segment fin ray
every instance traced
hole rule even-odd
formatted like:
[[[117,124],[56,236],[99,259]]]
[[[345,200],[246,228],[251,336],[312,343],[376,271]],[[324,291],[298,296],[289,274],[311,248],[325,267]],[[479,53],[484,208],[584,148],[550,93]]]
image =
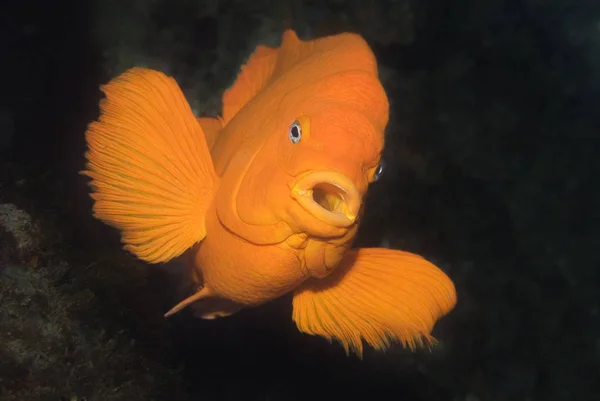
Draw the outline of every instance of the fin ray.
[[[293,319],[300,331],[340,342],[347,353],[353,352],[362,357],[363,341],[376,349],[385,350],[394,342],[399,342],[412,349],[418,346],[433,344],[435,340],[430,334],[435,322],[453,308],[456,302],[456,295],[453,283],[442,271],[420,256],[405,252],[381,248],[365,248],[350,251],[336,270],[324,279],[312,279],[294,292]]]
[[[88,147],[86,169],[81,173],[90,177],[91,196],[94,201],[94,216],[121,231],[121,238],[125,248],[142,260],[152,263],[165,262],[180,255],[187,249],[205,237],[205,213],[214,196],[218,182],[203,131],[175,80],[158,71],[136,67],[127,71],[102,87],[106,97],[100,103],[100,117],[89,125],[85,135]]]

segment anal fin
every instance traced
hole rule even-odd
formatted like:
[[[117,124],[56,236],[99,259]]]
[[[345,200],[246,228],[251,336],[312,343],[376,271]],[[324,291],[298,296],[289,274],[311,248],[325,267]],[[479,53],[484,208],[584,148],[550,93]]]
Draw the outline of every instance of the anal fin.
[[[442,271],[420,256],[406,252],[381,248],[363,248],[348,252],[337,269],[324,279],[312,279],[295,291],[293,302],[293,318],[299,330],[305,333],[336,340],[342,344],[347,353],[351,351],[362,357],[363,340],[376,349],[384,350],[396,341],[413,349],[420,345],[430,344],[435,341],[430,334],[435,322],[455,307],[456,295],[453,283]]]

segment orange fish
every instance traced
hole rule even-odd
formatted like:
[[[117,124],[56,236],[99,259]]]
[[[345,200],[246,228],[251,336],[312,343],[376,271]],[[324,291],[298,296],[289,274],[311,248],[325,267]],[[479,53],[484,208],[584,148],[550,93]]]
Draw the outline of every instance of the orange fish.
[[[148,263],[164,263],[184,254],[196,292],[170,310],[168,316],[191,304],[196,316],[207,319],[231,315],[243,308],[257,306],[293,291],[293,319],[301,332],[336,340],[347,350],[362,356],[364,342],[381,351],[397,341],[411,348],[436,342],[430,333],[436,321],[453,309],[456,299],[454,284],[442,271],[423,258],[407,252],[381,248],[352,248],[368,186],[379,177],[389,108],[387,96],[378,78],[377,61],[367,43],[359,35],[346,33],[304,42],[291,30],[285,30],[280,48],[259,46],[245,64],[232,87],[225,91],[221,116],[196,118],[175,80],[156,70],[132,68],[102,87],[106,97],[101,102],[101,116],[89,125],[86,135],[88,147],[85,175],[90,176],[95,217],[120,230],[125,249]]]

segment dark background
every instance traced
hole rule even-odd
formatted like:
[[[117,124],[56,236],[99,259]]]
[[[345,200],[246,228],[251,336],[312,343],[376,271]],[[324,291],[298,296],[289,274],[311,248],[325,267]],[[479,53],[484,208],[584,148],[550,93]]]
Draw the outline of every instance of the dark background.
[[[106,0],[4,2],[0,7],[0,293],[0,400],[7,400],[393,400],[419,401],[492,400],[596,400],[600,389],[600,342],[599,203],[600,1],[540,0],[445,1],[441,0],[322,1]],[[85,180],[82,176],[85,126],[97,116],[100,85],[132,65],[150,65],[175,76],[198,114],[218,113],[220,93],[231,83],[241,63],[259,42],[276,45],[283,27],[290,22],[304,39],[345,31],[360,32],[370,43],[378,57],[392,112],[385,153],[388,169],[371,191],[358,245],[385,246],[420,253],[443,268],[456,283],[459,301],[455,310],[437,324],[434,334],[442,343],[432,352],[411,353],[398,348],[382,355],[368,350],[363,361],[346,357],[340,346],[298,333],[291,320],[291,306],[288,297],[213,323],[195,320],[184,313],[166,321],[161,316],[177,297],[170,272],[146,266],[121,251],[117,233],[92,218]]]

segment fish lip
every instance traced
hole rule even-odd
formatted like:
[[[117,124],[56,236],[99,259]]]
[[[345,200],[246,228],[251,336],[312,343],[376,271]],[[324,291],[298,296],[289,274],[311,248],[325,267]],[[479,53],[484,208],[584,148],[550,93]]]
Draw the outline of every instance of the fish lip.
[[[351,180],[345,175],[341,173],[330,171],[311,171],[302,175],[290,185],[291,195],[304,209],[315,217],[323,222],[337,227],[344,228],[350,227],[356,222],[361,204],[361,196],[357,188]],[[320,194],[340,199],[335,208],[331,210],[321,205],[315,198],[318,189]]]

